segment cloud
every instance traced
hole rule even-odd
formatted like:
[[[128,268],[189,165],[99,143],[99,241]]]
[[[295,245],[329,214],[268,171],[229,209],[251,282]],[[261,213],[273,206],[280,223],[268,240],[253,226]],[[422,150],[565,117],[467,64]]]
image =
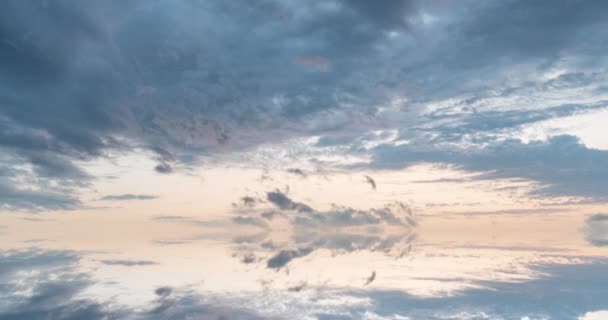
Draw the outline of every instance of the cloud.
[[[305,178],[309,175],[306,172],[301,169],[297,168],[290,168],[286,170],[286,172],[291,174],[299,176],[303,178]]]
[[[416,238],[414,231],[417,223],[410,208],[402,203],[392,203],[382,208],[360,210],[343,206],[333,205],[330,210],[320,211],[307,204],[295,201],[282,192],[277,190],[267,193],[267,200],[251,197],[245,197],[255,199],[247,209],[248,217],[238,216],[234,219],[246,220],[246,224],[263,227],[265,231],[239,241],[234,240],[238,245],[234,257],[241,257],[241,262],[248,264],[266,260],[266,268],[277,270],[287,267],[292,261],[309,255],[318,250],[329,250],[335,254],[364,250],[381,252],[398,258],[406,255],[412,250],[412,243]],[[275,245],[271,240],[275,232],[284,232],[282,228],[276,229],[276,225],[289,226],[290,231],[288,241]],[[265,208],[264,204],[275,206],[271,209]]]
[[[166,174],[173,172],[173,170],[172,166],[166,163],[161,163],[154,167],[155,171],[159,173]]]
[[[605,259],[594,259],[583,263],[570,265],[548,264],[539,265],[534,268],[544,275],[537,279],[513,282],[495,281],[476,281],[472,284],[479,286],[463,290],[453,295],[445,295],[426,297],[413,296],[399,291],[377,290],[361,290],[343,293],[348,297],[356,297],[369,299],[372,308],[365,306],[354,306],[342,311],[346,319],[359,319],[372,313],[379,319],[523,319],[582,319],[586,316],[594,316],[592,311],[605,310],[607,305],[603,297],[607,292],[608,279],[604,271],[606,264]],[[562,290],[566,282],[569,290]]]
[[[2,262],[0,265],[0,277],[5,281],[7,281],[18,272],[36,270],[54,269],[62,267],[66,265],[71,265],[75,263],[79,260],[79,256],[75,253],[70,251],[47,251],[40,249],[21,250],[14,250],[2,251],[0,258]]]
[[[299,292],[303,290],[307,287],[308,284],[305,282],[301,282],[300,284],[290,287],[287,290],[290,292]]]
[[[0,77],[0,150],[5,164],[27,166],[30,185],[41,187],[52,185],[71,186],[61,191],[73,199],[94,179],[81,163],[133,152],[148,152],[157,163],[153,170],[164,175],[198,163],[201,157],[213,157],[226,153],[244,151],[294,138],[320,136],[318,146],[341,146],[375,130],[399,129],[400,138],[422,144],[476,142],[497,144],[496,135],[529,124],[602,108],[606,99],[606,72],[601,58],[605,50],[604,31],[608,24],[600,13],[608,7],[600,1],[580,6],[568,1],[530,3],[516,0],[494,3],[390,0],[380,3],[358,0],[313,1],[305,5],[297,1],[236,4],[223,1],[192,1],[175,4],[137,0],[125,5],[117,2],[9,1],[3,4],[0,16],[0,59],[4,71]],[[24,189],[24,182],[11,177],[12,189]]]
[[[588,242],[595,246],[608,246],[608,214],[596,214],[591,216],[586,220],[586,224],[583,231],[586,238]]]
[[[427,115],[429,122],[425,123],[425,127],[415,127],[411,129],[420,133],[436,134],[432,141],[436,143],[458,141],[468,135],[480,136],[481,133],[500,132],[508,133],[523,126],[558,118],[563,118],[579,114],[602,110],[608,108],[608,101],[602,100],[588,104],[568,103],[536,109],[515,109],[499,110],[485,109],[493,103],[502,103],[502,100],[525,98],[518,95],[522,93],[507,92],[497,97],[480,97],[472,98],[476,101],[465,100],[452,107],[465,109],[458,113],[454,113],[447,110],[438,110]],[[407,129],[402,132],[403,137],[408,137]],[[441,126],[433,126],[434,122]],[[555,78],[549,82],[556,82]],[[558,77],[565,77],[565,74]]]
[[[364,210],[359,210],[334,204],[329,211],[317,211],[307,204],[295,201],[279,190],[267,192],[267,201],[279,209],[283,211],[281,215],[286,216],[290,216],[287,212],[292,211],[303,213],[298,215],[292,216],[292,223],[304,226],[327,227],[339,227],[369,225],[375,225],[385,223],[395,225],[415,225],[412,215],[411,209],[406,205],[402,203],[396,203],[390,204],[383,208]],[[277,214],[267,215],[265,210],[261,216],[271,218]]]
[[[101,260],[100,262],[103,264],[113,266],[125,266],[129,267],[136,266],[141,266],[156,265],[159,263],[158,262],[146,260]]]
[[[100,200],[105,201],[119,201],[138,200],[151,200],[156,199],[159,197],[154,195],[132,194],[121,194],[119,195],[107,195],[101,198]]]
[[[397,258],[405,257],[412,249],[412,244],[416,239],[415,229],[417,222],[410,208],[404,203],[390,203],[383,207],[365,210],[335,205],[328,210],[318,210],[307,204],[293,200],[281,191],[276,190],[267,193],[267,199],[248,196],[242,197],[248,205],[244,208],[238,204],[234,206],[234,215],[227,221],[213,220],[209,221],[180,216],[157,216],[152,220],[167,223],[188,223],[206,229],[203,234],[185,239],[170,239],[155,241],[159,245],[179,244],[203,239],[225,237],[228,233],[224,230],[239,228],[239,236],[229,238],[234,245],[233,257],[245,264],[265,263],[266,268],[277,270],[286,268],[292,261],[309,255],[318,250],[327,250],[335,254],[341,254],[363,250],[382,253]],[[276,244],[273,240],[278,237],[283,239],[287,234],[287,239]]]
[[[281,209],[286,210],[295,210],[301,212],[312,212],[312,208],[307,205],[302,203],[296,202],[292,200],[279,190],[274,191],[267,193],[267,200]]]
[[[267,263],[267,267],[273,269],[280,269],[284,267],[292,261],[293,259],[303,257],[311,253],[314,250],[310,248],[301,248],[303,249],[286,250],[282,250],[275,255],[268,259]]]
[[[445,149],[433,147],[402,145],[397,146],[386,144],[375,148],[371,167],[380,169],[393,168],[402,168],[421,163],[439,163],[450,164],[463,171],[481,173],[471,178],[476,180],[522,178],[541,183],[531,194],[537,196],[570,196],[591,197],[597,199],[606,199],[608,195],[605,191],[607,186],[608,170],[602,163],[608,162],[608,151],[591,149],[582,144],[577,137],[567,135],[553,136],[545,141],[532,141],[525,143],[520,140],[511,139],[489,144],[485,147],[475,148],[455,148]]]
[[[47,251],[36,249],[29,250],[0,252],[0,278],[2,282],[0,293],[4,300],[0,307],[0,319],[39,319],[51,317],[58,319],[134,319],[188,319],[194,317],[205,320],[230,319],[277,319],[270,317],[263,317],[252,311],[237,307],[232,307],[230,299],[224,298],[206,302],[198,294],[184,289],[168,287],[160,287],[154,290],[155,299],[144,304],[140,309],[121,305],[109,298],[105,300],[88,298],[81,298],[85,292],[90,290],[97,284],[89,273],[78,272],[77,263],[81,255],[66,251]]]
[[[243,196],[239,201],[235,203],[233,203],[233,207],[238,208],[251,208],[257,205],[261,200],[254,197],[248,196]]]
[[[46,210],[68,210],[77,208],[81,206],[81,202],[76,198],[69,194],[45,190],[35,189],[19,188],[15,187],[13,183],[5,181],[0,176],[0,208],[12,210],[24,210],[36,212]]]
[[[233,222],[237,224],[257,226],[263,228],[267,228],[268,226],[267,222],[264,219],[256,217],[251,217],[237,216],[232,219]]]
[[[373,89],[352,79],[350,68],[360,58],[371,56],[375,45],[385,41],[384,31],[402,28],[415,11],[408,1],[391,1],[390,7],[370,5],[357,1],[335,1],[329,8],[319,1],[309,6],[291,2],[281,6],[267,2],[243,5],[230,4],[220,1],[183,3],[176,5],[135,1],[129,4],[81,2],[75,5],[62,1],[40,2],[28,1],[8,1],[3,6],[0,28],[0,62],[6,67],[0,79],[1,106],[0,111],[0,148],[15,157],[15,163],[22,161],[33,166],[38,177],[50,177],[63,183],[84,183],[92,179],[77,163],[140,147],[154,152],[159,163],[154,169],[160,173],[172,173],[175,162],[190,162],[198,156],[212,154],[220,148],[234,150],[299,135],[340,124],[317,125],[318,119],[344,115],[348,118],[368,111],[342,108],[345,101],[363,106],[369,98],[346,99],[348,92]],[[331,63],[331,72],[312,73],[305,70],[311,65],[327,66]],[[272,14],[279,11],[290,17],[288,22]],[[243,41],[242,34],[257,34],[256,39]],[[212,35],[204,40],[199,39],[201,33]],[[359,28],[345,27],[357,23]]]
[[[594,311],[586,312],[584,315],[577,318],[579,320],[599,320],[604,319],[608,317],[608,311],[601,310],[603,311]]]

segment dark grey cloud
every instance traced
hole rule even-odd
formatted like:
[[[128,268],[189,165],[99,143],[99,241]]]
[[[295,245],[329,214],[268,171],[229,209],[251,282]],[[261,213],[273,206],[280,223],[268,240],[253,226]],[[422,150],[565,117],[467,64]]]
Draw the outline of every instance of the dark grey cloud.
[[[333,1],[329,7],[320,1],[304,6],[297,2],[276,3],[269,1],[246,4],[230,4],[223,1],[195,1],[172,5],[162,2],[135,1],[128,3],[83,1],[76,4],[65,1],[50,2],[28,0],[3,3],[0,27],[0,61],[3,71],[0,81],[0,148],[14,157],[15,162],[23,161],[34,167],[36,176],[66,183],[85,184],[92,178],[77,165],[76,161],[89,160],[131,150],[135,147],[149,149],[160,163],[153,169],[160,173],[172,173],[175,162],[191,162],[197,155],[210,154],[219,146],[234,150],[311,131],[342,125],[339,114],[362,114],[370,110],[343,109],[343,103],[369,105],[370,98],[365,96],[348,98],[351,92],[376,90],[352,79],[352,67],[360,59],[374,55],[375,45],[386,40],[385,31],[406,28],[409,20],[416,12],[410,1],[391,1],[382,6],[370,5],[360,1]],[[325,125],[311,125],[315,114],[330,112],[323,118],[331,120]]]
[[[143,260],[101,260],[100,262],[105,265],[118,266],[125,266],[129,267],[136,266],[143,266],[156,265],[159,263],[155,261]]]
[[[586,224],[583,230],[584,235],[588,242],[595,246],[608,246],[608,214],[596,214],[591,216],[586,220]]]
[[[289,287],[287,290],[290,292],[299,292],[305,289],[308,285],[306,282],[301,282],[300,284],[293,286]]]
[[[542,185],[533,191],[531,195],[544,196],[572,196],[591,197],[599,199],[607,199],[606,188],[608,179],[608,168],[603,164],[608,162],[608,151],[588,148],[575,137],[568,135],[561,135],[550,138],[546,141],[532,141],[525,143],[519,140],[507,140],[490,144],[486,147],[472,149],[454,148],[448,149],[436,148],[432,146],[421,146],[403,145],[399,146],[385,145],[380,146],[375,149],[371,166],[375,168],[403,168],[419,163],[440,163],[451,164],[461,170],[480,173],[471,179],[497,179],[522,178],[538,182]]]
[[[158,164],[151,170],[167,174],[181,169],[182,165],[196,164],[200,157],[247,149],[293,137],[323,136],[318,143],[327,146],[351,141],[371,130],[388,128],[382,109],[400,96],[408,97],[400,117],[390,117],[390,127],[400,129],[405,141],[412,135],[434,137],[439,141],[456,141],[478,133],[512,128],[549,118],[563,117],[576,112],[572,104],[590,110],[601,105],[600,101],[580,101],[585,97],[600,97],[607,81],[602,58],[608,46],[604,33],[608,23],[602,14],[607,5],[598,0],[582,5],[570,0],[529,2],[520,0],[479,2],[334,0],[330,1],[263,1],[244,4],[221,1],[189,1],[176,4],[138,0],[125,4],[118,1],[64,1],[9,0],[1,5],[0,22],[0,150],[8,163],[29,165],[28,183],[40,186],[57,185],[67,186],[61,192],[73,198],[94,179],[80,166],[81,162],[145,149]],[[430,104],[453,99],[466,100],[450,112],[464,114],[462,119],[447,119],[446,114],[421,116]],[[495,110],[491,102],[498,93],[522,98],[509,104],[529,103],[530,111]],[[537,102],[532,98],[555,92],[565,92],[565,108]],[[10,177],[11,189],[22,189],[23,181]],[[567,70],[547,81],[547,75],[556,70]],[[439,120],[451,122],[441,130],[436,129]],[[37,205],[41,208],[56,209],[56,205]],[[432,132],[423,124],[434,121]],[[586,92],[567,91],[579,88]]]
[[[419,50],[427,55],[420,55],[417,66],[407,66],[405,70],[412,76],[422,77],[417,83],[417,88],[424,91],[427,97],[444,97],[473,90],[478,89],[494,89],[498,85],[506,84],[504,80],[509,68],[516,68],[524,64],[532,70],[538,72],[559,64],[569,59],[574,68],[592,65],[598,62],[594,60],[598,52],[608,45],[600,31],[608,22],[596,12],[606,9],[606,4],[597,2],[581,5],[574,1],[539,1],[532,4],[521,0],[495,1],[480,3],[474,1],[450,4],[435,2],[430,2],[424,6],[439,18],[434,27],[443,35],[436,38],[428,38],[428,50]],[[579,40],[582,38],[594,41],[594,45],[587,45]],[[476,79],[484,78],[485,83],[479,83]]]
[[[18,188],[11,182],[5,180],[0,177],[0,208],[14,210],[19,210],[38,211],[51,209],[54,210],[67,210],[76,208],[81,206],[81,202],[72,195],[54,191],[23,188]]]
[[[271,203],[283,210],[293,210],[301,212],[312,212],[312,208],[309,206],[303,203],[296,202],[291,199],[284,193],[278,190],[270,192],[267,193],[267,200]]]
[[[246,254],[241,257],[241,262],[245,264],[250,264],[254,263],[258,261],[257,257],[254,254],[250,253],[248,254]]]
[[[438,143],[462,140],[467,135],[478,135],[485,132],[503,132],[508,133],[521,126],[558,118],[562,118],[570,116],[608,108],[608,101],[601,101],[589,104],[566,104],[538,109],[521,109],[497,111],[491,110],[480,112],[470,105],[474,102],[464,100],[461,106],[450,106],[454,108],[465,108],[461,112],[455,113],[449,108],[432,112],[426,116],[429,122],[424,125],[427,127],[414,127],[401,133],[404,138],[410,137],[413,130],[420,134],[436,134],[428,143]],[[507,98],[514,95],[512,90],[502,94]],[[438,126],[432,126],[433,122],[437,122]],[[478,101],[484,98],[477,97]]]
[[[251,196],[243,196],[239,201],[235,203],[233,203],[233,207],[238,208],[251,208],[255,206],[260,202],[264,200],[262,200]]]
[[[134,194],[121,194],[119,195],[107,195],[101,198],[100,199],[100,200],[107,201],[119,201],[138,200],[151,200],[156,199],[159,197],[154,195]]]
[[[314,250],[310,248],[300,248],[302,249],[283,250],[279,251],[276,255],[272,256],[267,262],[267,267],[269,268],[278,270],[284,267],[292,261],[293,259],[303,257],[311,253]]]
[[[166,163],[160,163],[154,167],[155,171],[159,173],[166,174],[173,172],[173,170],[172,166]]]
[[[286,170],[286,172],[291,174],[299,176],[303,178],[305,178],[309,175],[303,170],[298,168],[290,168]]]
[[[78,254],[70,251],[47,251],[40,249],[32,249],[22,251],[16,250],[2,251],[0,269],[0,278],[7,282],[15,273],[25,271],[40,270],[60,268],[67,265],[71,265],[77,262],[80,258]]]

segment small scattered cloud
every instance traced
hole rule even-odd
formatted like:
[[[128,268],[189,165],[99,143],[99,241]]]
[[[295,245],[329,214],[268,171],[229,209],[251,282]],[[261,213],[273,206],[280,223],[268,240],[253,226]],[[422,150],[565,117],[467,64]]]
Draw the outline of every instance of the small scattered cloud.
[[[299,292],[305,289],[308,285],[308,283],[304,281],[294,286],[288,287],[287,291],[288,290],[290,292]]]
[[[170,164],[166,163],[160,163],[154,167],[155,171],[162,174],[168,174],[173,172],[173,168]]]
[[[99,200],[104,201],[120,201],[139,200],[149,200],[158,199],[159,197],[154,195],[136,194],[121,194],[117,195],[107,195],[99,199]]]
[[[115,266],[127,266],[125,267],[141,266],[158,265],[159,263],[154,261],[144,260],[101,260],[100,262],[106,265]]]
[[[294,210],[302,212],[311,212],[313,211],[311,207],[303,203],[296,202],[292,200],[284,193],[278,190],[267,192],[267,200],[279,208],[283,210]]]
[[[304,170],[297,168],[289,168],[285,171],[288,173],[298,176],[302,178],[304,178],[308,177],[308,175]]]
[[[311,253],[314,250],[310,248],[303,248],[299,249],[282,250],[280,251],[269,259],[268,258],[267,265],[268,268],[278,270],[284,267],[292,261],[293,259],[303,257]]]

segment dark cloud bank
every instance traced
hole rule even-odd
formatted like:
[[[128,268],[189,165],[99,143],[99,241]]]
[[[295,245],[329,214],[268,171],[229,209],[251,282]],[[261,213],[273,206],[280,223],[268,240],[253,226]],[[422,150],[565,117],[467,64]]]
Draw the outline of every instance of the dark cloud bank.
[[[7,208],[62,210],[79,206],[76,194],[93,179],[78,163],[139,150],[159,162],[153,170],[164,174],[173,172],[176,164],[191,164],[200,156],[212,156],[218,152],[236,151],[291,137],[320,135],[326,142],[345,136],[358,137],[375,128],[386,128],[380,108],[396,96],[407,96],[408,102],[401,107],[420,124],[435,121],[438,114],[425,112],[427,104],[455,97],[462,101],[448,112],[460,122],[443,130],[431,124],[432,133],[407,129],[413,119],[401,122],[402,117],[391,117],[391,124],[410,140],[424,143],[432,136],[459,141],[470,138],[471,133],[501,131],[520,123],[531,123],[572,114],[574,109],[556,109],[552,103],[510,106],[508,111],[493,111],[491,99],[503,96],[525,102],[546,93],[562,92],[568,104],[579,104],[578,111],[604,107],[601,101],[589,102],[582,99],[592,94],[599,97],[606,93],[606,74],[602,62],[608,43],[605,36],[607,3],[600,1],[463,1],[371,1],[345,0],[300,2],[266,0],[243,4],[224,1],[77,1],[8,0],[0,6],[0,161],[7,165],[0,174],[0,203]],[[554,147],[577,153],[568,158],[560,157],[559,168],[590,176],[592,188],[577,191],[582,183],[567,184],[572,175],[552,177],[526,172],[529,161],[513,158],[506,173],[504,159],[493,163],[489,155],[471,159],[457,155],[455,164],[470,170],[498,170],[497,177],[518,176],[551,184],[540,192],[605,198],[606,185],[594,177],[606,174],[594,165],[605,158],[604,151],[593,150],[562,137],[544,142],[506,146],[536,153],[535,161],[556,165],[551,158]],[[421,161],[450,160],[432,152],[412,156]],[[568,71],[550,79],[532,76],[555,68]],[[485,140],[491,150],[502,151],[505,141]],[[384,149],[376,158],[408,152],[401,147],[391,153]],[[23,179],[37,188],[25,188]]]

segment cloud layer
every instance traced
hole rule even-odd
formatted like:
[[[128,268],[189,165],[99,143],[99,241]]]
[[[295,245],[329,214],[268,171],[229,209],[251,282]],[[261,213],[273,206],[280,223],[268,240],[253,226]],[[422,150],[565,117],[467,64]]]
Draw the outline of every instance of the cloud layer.
[[[401,162],[443,160],[452,147],[476,146],[482,152],[532,152],[536,158],[493,161],[489,155],[447,161],[468,170],[498,171],[497,178],[516,176],[536,180],[549,186],[538,191],[546,195],[571,195],[604,198],[601,182],[592,180],[587,189],[576,178],[606,174],[594,164],[605,159],[602,152],[584,147],[574,138],[555,136],[541,142],[523,143],[504,139],[528,125],[604,109],[608,100],[605,53],[606,5],[600,1],[580,4],[570,1],[518,1],[462,2],[395,0],[373,3],[357,0],[314,1],[307,3],[268,0],[240,5],[223,1],[190,1],[177,4],[166,1],[132,1],[127,4],[118,2],[9,0],[1,5],[0,22],[0,151],[10,173],[0,177],[0,185],[14,195],[0,199],[5,207],[64,209],[75,207],[79,190],[95,179],[81,167],[83,162],[134,152],[146,154],[158,162],[151,170],[165,174],[176,172],[176,164],[194,165],[201,158],[245,150],[291,138],[320,136],[321,145],[349,145],[351,151],[363,151],[358,143],[377,129],[396,129],[400,140],[419,145],[435,145],[439,150],[393,151],[392,157],[402,157]],[[531,161],[580,173],[551,177],[525,172]],[[48,186],[61,187],[62,199],[33,192]],[[576,153],[560,157],[558,165],[551,159],[556,151]],[[386,146],[374,156],[384,161]]]

